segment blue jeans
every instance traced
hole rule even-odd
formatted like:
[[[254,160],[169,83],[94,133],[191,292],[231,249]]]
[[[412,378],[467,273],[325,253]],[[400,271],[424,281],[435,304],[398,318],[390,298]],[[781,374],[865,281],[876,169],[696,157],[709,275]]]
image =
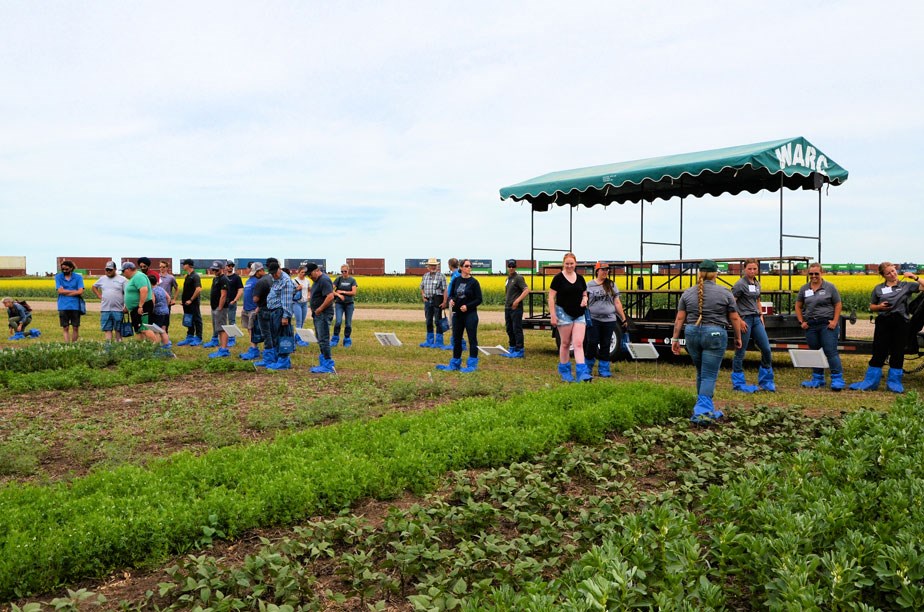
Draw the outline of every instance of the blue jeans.
[[[330,308],[327,308],[320,313],[313,316],[314,327],[321,355],[328,359],[331,359],[330,342],[330,333],[331,323],[333,319],[333,313]]]
[[[708,325],[697,326],[688,324],[685,328],[685,336],[686,348],[691,357],[696,368],[696,381],[697,395],[713,397],[716,383],[721,363],[728,345],[728,337],[727,330],[723,327]]]
[[[743,363],[748,344],[750,338],[754,339],[755,344],[761,353],[761,367],[766,368],[772,368],[772,355],[768,336],[759,314],[754,315],[746,315],[741,318],[747,325],[747,330],[742,333],[742,347],[736,350],[732,364],[732,368],[733,372],[743,372]]]
[[[300,328],[304,328],[304,322],[307,316],[308,310],[308,302],[293,302],[293,313],[296,327]]]
[[[468,312],[453,312],[452,320],[453,358],[461,358],[462,352],[462,347],[463,331],[467,334],[468,338],[469,354],[470,358],[478,358],[477,337],[477,329],[479,320],[477,311],[470,311]]]
[[[352,319],[355,306],[354,302],[343,303],[335,300],[335,317],[334,336],[340,336],[341,321],[344,321],[344,338],[350,338],[352,330]]]
[[[285,336],[291,338],[294,334],[294,321],[290,318],[286,326],[281,325],[284,317],[284,312],[282,308],[267,309],[270,322],[270,328],[271,340],[267,341],[265,338],[265,348],[271,348],[278,349],[278,338]],[[270,344],[273,346],[266,346]]]
[[[230,304],[226,307],[228,312],[227,317],[228,321],[227,325],[236,325],[237,304]]]
[[[273,334],[272,311],[262,306],[258,312],[258,322],[265,349],[274,349],[275,345],[274,341],[275,337]]]
[[[809,326],[805,333],[807,342],[810,348],[814,350],[822,349],[828,361],[829,367],[831,374],[839,374],[843,371],[837,348],[839,331],[838,327],[832,330],[827,327],[829,320],[822,319],[808,320]],[[813,368],[813,374],[824,375],[824,370],[819,368]]]
[[[433,296],[424,303],[425,316],[426,320],[426,330],[429,335],[435,332],[435,324],[438,324],[441,318],[441,313],[442,295],[436,295],[438,296]]]

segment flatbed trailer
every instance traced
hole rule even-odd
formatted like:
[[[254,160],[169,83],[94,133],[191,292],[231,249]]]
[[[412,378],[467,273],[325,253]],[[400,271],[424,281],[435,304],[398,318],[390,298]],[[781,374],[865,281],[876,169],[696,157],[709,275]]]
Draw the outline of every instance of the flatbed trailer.
[[[698,273],[699,259],[683,259],[684,199],[690,196],[754,193],[764,190],[780,193],[779,216],[779,254],[761,258],[761,270],[773,270],[780,289],[762,292],[762,297],[770,302],[764,318],[772,350],[782,351],[794,348],[809,348],[793,311],[798,290],[807,280],[802,271],[812,259],[805,256],[784,256],[784,239],[808,240],[817,242],[817,261],[822,261],[822,197],[825,187],[837,186],[846,181],[849,173],[803,137],[549,173],[499,190],[501,198],[531,204],[531,261],[537,261],[537,252],[560,253],[573,251],[573,211],[581,206],[639,203],[640,221],[639,259],[635,261],[610,261],[612,280],[624,275],[623,287],[636,287],[620,291],[627,318],[626,341],[652,343],[664,356],[670,355],[670,342],[678,299]],[[783,192],[788,189],[814,190],[818,192],[817,232],[809,235],[784,233]],[[646,240],[643,203],[679,197],[679,237],[676,242]],[[558,338],[548,311],[548,284],[561,267],[545,265],[534,273],[523,328],[548,331]],[[535,242],[535,215],[558,207],[569,207],[568,248],[539,248]],[[841,314],[839,350],[848,354],[871,354],[872,340],[849,337],[848,324],[856,322],[856,313]],[[924,324],[924,299],[917,300],[917,313],[912,318],[912,328],[917,328],[906,344],[906,354],[916,357],[924,356],[924,336],[919,332]],[[674,260],[645,260],[645,245],[677,246],[680,256]],[[611,341],[611,359],[623,358],[624,331],[618,328]],[[742,267],[744,258],[715,259],[716,263]],[[594,262],[578,262],[578,272],[592,271]],[[911,371],[924,370],[924,363]]]

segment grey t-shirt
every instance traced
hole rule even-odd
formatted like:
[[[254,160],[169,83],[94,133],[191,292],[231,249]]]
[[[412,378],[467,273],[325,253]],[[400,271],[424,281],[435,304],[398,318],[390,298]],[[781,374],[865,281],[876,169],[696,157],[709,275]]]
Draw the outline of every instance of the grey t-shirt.
[[[128,280],[125,277],[117,275],[111,278],[107,276],[100,277],[93,285],[102,292],[100,311],[122,311],[124,307],[124,286]]]
[[[334,284],[334,289],[338,291],[350,291],[354,287],[358,285],[354,277],[345,278],[342,276],[338,276]],[[335,301],[345,304],[354,303],[354,296],[348,295],[342,298],[336,297]]]
[[[891,306],[890,310],[879,312],[879,316],[891,316],[895,315],[907,318],[907,305],[912,293],[917,293],[920,289],[918,282],[900,282],[891,287],[887,287],[885,283],[878,284],[872,292],[871,299],[871,304],[879,304],[887,301]]]
[[[803,316],[805,320],[816,319],[822,319],[829,320],[833,319],[835,306],[842,301],[837,288],[830,282],[822,280],[822,284],[817,291],[812,290],[810,283],[803,285],[800,289],[796,300],[803,303]]]
[[[614,295],[608,295],[603,286],[594,279],[587,284],[588,302],[588,309],[591,314],[591,319],[603,322],[613,322],[618,320],[616,308],[614,300],[619,296],[619,290],[614,283],[613,287]]]
[[[523,276],[517,273],[512,278],[509,274],[505,282],[505,308],[513,308],[513,303],[522,293],[528,287]],[[523,309],[523,303],[522,301],[517,305],[517,309]]]
[[[709,325],[724,326],[729,323],[729,313],[736,312],[734,297],[731,292],[716,285],[714,281],[708,281],[704,281],[703,295],[703,317],[700,325]],[[698,290],[696,285],[684,291],[678,305],[678,311],[683,311],[687,313],[686,324],[695,324],[699,315]]]
[[[736,307],[739,315],[743,316],[760,314],[760,298],[761,288],[759,279],[755,278],[753,283],[749,282],[746,277],[741,277],[732,288],[732,293],[736,301]]]

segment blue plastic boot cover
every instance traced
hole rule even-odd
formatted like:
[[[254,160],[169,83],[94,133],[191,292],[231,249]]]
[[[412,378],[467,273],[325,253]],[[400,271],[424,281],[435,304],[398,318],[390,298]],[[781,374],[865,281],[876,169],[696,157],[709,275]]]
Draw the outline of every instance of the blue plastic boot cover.
[[[852,390],[871,391],[877,391],[882,377],[882,369],[880,366],[879,368],[870,366],[867,370],[863,381],[850,384],[848,388]]]
[[[34,338],[39,337],[41,334],[40,330],[36,329],[33,329],[29,330],[29,335]]]
[[[425,348],[432,348],[434,345],[434,333],[427,333],[427,337],[425,342],[419,344],[420,347]]]
[[[524,349],[510,349],[505,357],[510,358],[525,358],[525,353]]]
[[[607,378],[611,377],[611,362],[607,361],[598,361],[598,370],[600,378]]]
[[[277,358],[276,354],[276,350],[274,348],[270,348],[263,351],[263,358],[253,363],[257,367],[264,367],[275,362]]]
[[[330,346],[333,347],[338,346],[340,339],[339,335],[333,335],[330,339]]]
[[[591,375],[592,375],[593,369],[596,363],[596,359],[586,359],[585,362]]]
[[[227,346],[230,347],[234,347],[236,344],[236,338],[234,337],[229,337],[228,340]]]
[[[731,375],[733,390],[746,393],[753,393],[759,390],[757,386],[746,384],[745,375],[743,371],[741,372],[732,372]]]
[[[468,357],[466,367],[461,368],[459,372],[467,373],[472,372],[477,370],[479,359],[476,357]]]
[[[558,366],[558,371],[561,376],[562,382],[575,382],[575,379],[571,372],[571,366],[570,362],[565,364],[559,363]]]
[[[811,380],[803,381],[801,384],[802,387],[809,388],[820,388],[825,386],[825,379],[824,374],[819,374],[813,373]]]
[[[189,335],[182,340],[178,342],[177,341],[177,346],[185,346],[189,344],[196,337]]]
[[[253,360],[259,358],[261,354],[259,349],[254,347],[250,347],[246,352],[240,354],[239,358],[243,360]]]
[[[774,372],[772,368],[759,367],[758,372],[758,385],[760,390],[770,392],[776,392],[774,377]]]
[[[274,370],[274,371],[291,369],[291,364],[290,357],[291,356],[287,355],[278,359],[273,363],[266,366],[267,370]]]
[[[198,337],[194,337],[189,343],[188,346],[193,347],[197,347],[202,345],[202,339]]]
[[[441,364],[435,365],[436,369],[443,371],[457,371],[461,369],[461,358],[451,358],[448,365]]]
[[[712,398],[704,395],[699,395],[693,410],[693,415],[690,420],[695,423],[700,423],[721,418],[725,415],[714,406]]]
[[[903,370],[899,369],[890,368],[888,373],[887,384],[888,390],[895,393],[903,393],[904,389],[902,381],[903,377]]]
[[[207,342],[201,345],[203,349],[204,348],[213,348],[218,347],[220,343],[219,342],[217,338],[212,338]]]
[[[580,382],[590,382],[593,378],[591,374],[590,369],[587,363],[581,364],[575,364],[575,378]]]
[[[840,391],[846,388],[846,384],[843,378],[842,373],[831,373],[831,390],[836,391]]]
[[[350,337],[346,337],[343,341],[343,347],[346,348],[350,348],[352,345],[352,340]]]
[[[226,348],[220,348],[207,356],[211,359],[218,358],[222,358],[230,356],[230,351]]]
[[[440,349],[447,349],[447,347],[444,343],[444,335],[441,333],[436,333],[435,338],[433,344],[433,348]],[[452,349],[451,344],[448,345],[448,349]]]

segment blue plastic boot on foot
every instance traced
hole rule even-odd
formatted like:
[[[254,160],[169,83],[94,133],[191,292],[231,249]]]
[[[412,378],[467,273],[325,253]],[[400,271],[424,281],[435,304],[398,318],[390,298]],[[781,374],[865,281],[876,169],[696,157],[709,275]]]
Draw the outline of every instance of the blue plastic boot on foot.
[[[589,367],[587,363],[582,364],[575,364],[575,378],[580,382],[590,382],[593,378]]]
[[[188,344],[188,346],[193,347],[198,347],[202,345],[202,339],[199,337],[194,337]]]
[[[774,379],[774,373],[772,367],[770,368],[759,367],[758,372],[758,382],[759,390],[763,391],[772,392],[776,391]]]
[[[42,336],[40,330],[36,329],[30,329],[29,332],[30,337],[35,338]]]
[[[9,340],[21,340],[25,338],[25,335],[21,332],[16,332],[11,336],[10,335]]]
[[[874,391],[878,390],[882,375],[882,368],[880,368],[869,366],[866,372],[864,380],[859,382],[853,383],[849,385],[849,390]]]
[[[690,419],[692,423],[699,424],[707,424],[723,417],[724,415],[721,411],[714,406],[712,398],[704,395],[699,395],[693,410],[693,415]]]
[[[425,342],[419,344],[419,347],[424,348],[434,348],[434,333],[427,333],[427,337]]]
[[[220,346],[219,340],[218,339],[213,337],[207,342],[201,345],[203,349],[204,348],[215,348]]]
[[[339,345],[340,339],[339,335],[333,335],[330,340],[330,345],[331,347],[335,347]]]
[[[260,350],[255,347],[251,347],[245,352],[240,354],[239,358],[243,360],[253,360],[258,359],[261,355]]]
[[[290,357],[288,354],[279,358],[273,363],[266,366],[267,370],[277,371],[282,370],[287,370],[291,369],[291,364]]]
[[[350,337],[346,337],[343,341],[343,347],[346,348],[350,348],[352,345],[352,340]]]
[[[903,377],[903,369],[898,369],[890,368],[888,373],[887,384],[887,389],[894,393],[903,393],[904,389],[902,381]]]
[[[184,339],[177,342],[177,346],[185,346],[189,344],[196,337],[187,335]]]
[[[262,359],[255,361],[254,364],[255,367],[264,367],[275,362],[277,358],[276,354],[276,350],[274,348],[270,348],[263,351],[263,355]]]
[[[461,358],[451,358],[448,365],[441,364],[435,365],[436,369],[443,371],[457,371],[461,369]]]
[[[831,391],[840,391],[846,388],[846,384],[843,378],[842,373],[831,373]]]
[[[746,384],[744,372],[731,372],[731,379],[733,390],[746,393],[753,393],[759,390],[757,386]]]
[[[562,382],[575,382],[575,379],[571,371],[571,366],[570,362],[565,364],[559,363],[558,366],[558,372],[561,376]]]
[[[309,371],[312,373],[335,374],[335,363],[333,359],[329,359],[320,354],[319,359],[319,365],[311,368]]]
[[[479,361],[478,357],[468,357],[466,367],[460,368],[460,372],[464,373],[468,373],[476,371]]]
[[[227,345],[230,349],[230,347],[234,347],[236,344],[236,338],[234,337],[230,337],[228,340]]]
[[[801,384],[802,387],[807,388],[821,388],[825,386],[825,379],[824,374],[819,374],[813,373],[811,380],[803,381]]]
[[[218,350],[208,355],[209,359],[220,358],[230,357],[230,351],[226,348],[219,348]]]
[[[598,373],[601,378],[611,378],[611,362],[607,361],[599,361],[598,368]]]

